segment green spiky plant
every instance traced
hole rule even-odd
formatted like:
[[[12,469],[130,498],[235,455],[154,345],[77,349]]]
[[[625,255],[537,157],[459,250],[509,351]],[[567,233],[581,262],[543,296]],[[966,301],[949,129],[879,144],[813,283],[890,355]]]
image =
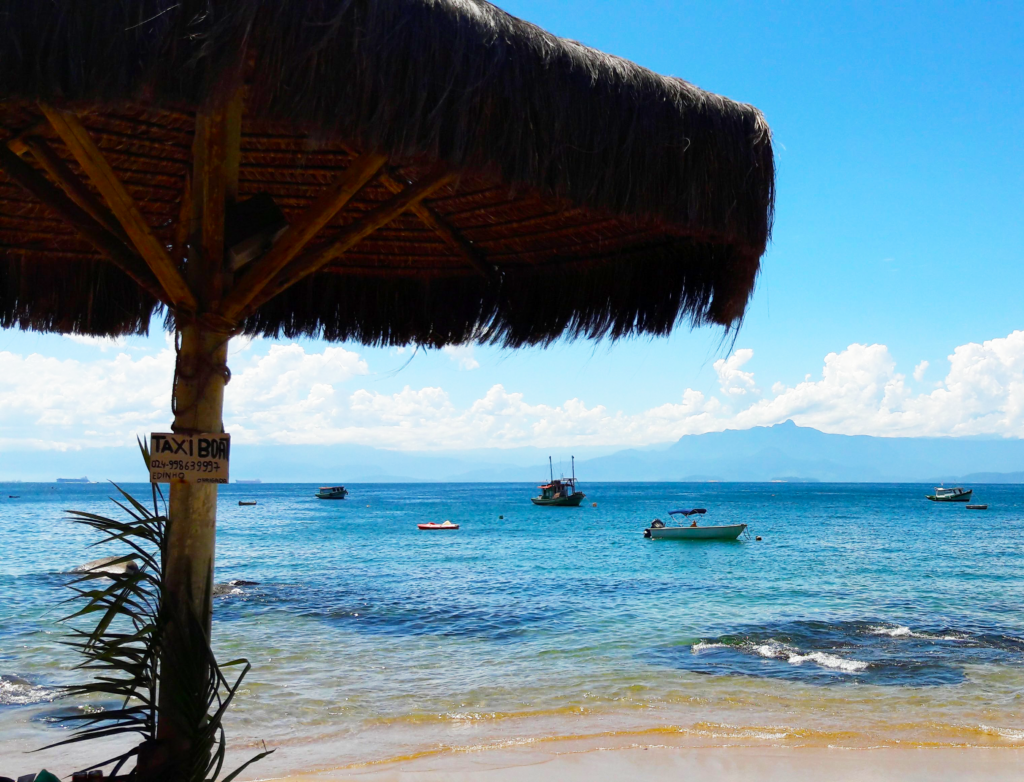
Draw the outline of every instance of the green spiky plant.
[[[66,717],[66,721],[77,729],[71,737],[42,749],[110,737],[137,733],[141,740],[137,746],[83,770],[110,768],[108,776],[116,776],[133,757],[138,761],[156,744],[162,637],[168,622],[165,610],[163,570],[168,518],[159,510],[163,497],[155,483],[152,487],[152,511],[114,483],[122,499],[110,498],[128,516],[121,520],[82,511],[67,510],[70,520],[96,530],[103,536],[92,547],[115,542],[128,546],[129,552],[78,578],[69,585],[75,594],[67,600],[81,606],[61,622],[97,618],[96,624],[88,631],[72,625],[72,639],[65,642],[83,657],[75,669],[93,672],[93,680],[66,688],[66,695],[118,699],[120,708]],[[191,730],[190,756],[175,758],[173,782],[218,782],[227,749],[222,719],[251,665],[245,658],[219,664],[197,619],[187,633],[192,642],[188,660],[174,660],[175,664],[204,666],[209,672],[205,693],[176,693],[174,722]],[[230,782],[251,764],[274,752],[263,750],[219,782]],[[243,666],[233,684],[224,676],[224,668]],[[150,456],[145,442],[138,443],[148,466]],[[143,781],[137,766],[130,778]],[[114,566],[126,565],[122,572],[113,571]],[[126,567],[132,561],[139,563],[136,569]]]

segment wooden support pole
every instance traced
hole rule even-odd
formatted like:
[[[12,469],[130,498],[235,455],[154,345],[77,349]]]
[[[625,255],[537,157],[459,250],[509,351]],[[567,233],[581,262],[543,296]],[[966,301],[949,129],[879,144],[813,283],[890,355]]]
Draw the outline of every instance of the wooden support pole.
[[[410,209],[424,224],[435,232],[460,254],[475,270],[491,281],[496,281],[500,278],[498,271],[473,244],[468,241],[441,217],[435,210],[423,203],[414,204]],[[394,193],[401,193],[405,186],[389,173],[384,173],[380,178],[382,184]]]
[[[218,307],[223,293],[224,261],[224,233],[227,190],[226,184],[227,130],[225,104],[217,103],[197,113],[193,148],[192,203],[193,226],[198,230],[193,234],[187,268],[187,279],[199,301],[201,311],[210,311]]]
[[[240,150],[241,86],[236,74],[227,74],[197,113],[189,193],[183,193],[181,211],[190,228],[186,269],[188,282],[199,304],[199,317],[177,321],[179,343],[173,396],[174,432],[224,432],[222,417],[225,387],[230,376],[227,365],[231,326],[214,315],[226,285],[224,236],[227,201],[236,197]],[[156,754],[145,759],[147,772],[160,779],[185,778],[184,759],[209,750],[194,744],[194,736],[208,718],[205,694],[211,686],[209,660],[203,654],[211,641],[213,576],[215,562],[218,485],[171,481],[166,549],[164,553],[164,608],[170,618],[162,644]],[[211,317],[220,324],[220,328],[211,327]]]
[[[224,109],[225,117],[225,158],[224,162],[225,174],[225,190],[226,198],[229,203],[237,202],[239,187],[239,175],[241,160],[241,136],[243,105],[243,87],[235,83],[231,88],[231,96]]]
[[[157,741],[140,757],[141,779],[188,779],[184,765],[199,754],[207,761],[209,750],[195,744],[193,738],[208,717],[206,696],[212,676],[206,651],[211,640],[212,602],[216,544],[217,485],[170,482],[166,547],[163,557],[164,598],[162,608],[169,620],[162,639],[158,695]],[[197,322],[179,325],[174,388],[174,430],[180,432],[223,432],[222,417],[229,335],[211,332]]]
[[[103,197],[142,257],[149,266],[176,307],[192,312],[196,311],[197,301],[178,268],[174,264],[164,246],[154,234],[125,188],[98,147],[75,115],[40,104],[41,109],[53,128]]]
[[[427,177],[410,186],[345,229],[335,241],[327,247],[299,257],[270,284],[265,287],[259,297],[249,306],[248,311],[253,311],[267,301],[342,255],[362,240],[393,220],[438,190],[456,179],[458,175],[451,173],[439,173]]]
[[[191,740],[207,716],[205,695],[210,681],[209,661],[200,653],[210,642],[212,618],[212,593],[216,543],[217,485],[172,481],[170,488],[167,541],[164,557],[165,610],[171,619],[166,629],[161,658],[157,738],[161,758],[149,762],[169,779],[184,771],[175,765],[200,749]],[[228,133],[230,95],[217,90],[197,113],[193,149],[193,170],[188,182],[192,192],[182,194],[182,216],[190,228],[186,271],[189,286],[196,296],[200,313],[209,312],[218,305],[224,286],[224,227],[229,171],[237,168],[239,134]],[[201,315],[193,320],[179,319],[175,379],[173,395],[174,432],[222,432],[224,391],[227,383],[228,330],[212,330]]]
[[[169,298],[144,262],[123,243],[118,237],[111,233],[63,192],[49,182],[40,174],[5,145],[0,144],[0,165],[11,179],[17,182],[46,206],[69,223],[107,259],[158,300],[169,304]]]
[[[311,239],[338,214],[341,209],[373,178],[386,162],[386,157],[377,154],[369,153],[358,157],[306,211],[299,219],[290,226],[265,255],[250,265],[237,281],[231,293],[226,296],[221,307],[221,315],[230,321],[236,318],[263,290],[306,246]]]

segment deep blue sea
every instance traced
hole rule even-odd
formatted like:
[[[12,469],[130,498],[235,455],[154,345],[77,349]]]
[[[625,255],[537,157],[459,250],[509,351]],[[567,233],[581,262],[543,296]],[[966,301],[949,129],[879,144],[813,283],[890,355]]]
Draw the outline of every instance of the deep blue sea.
[[[332,763],[363,762],[449,746],[483,746],[566,734],[677,731],[712,743],[754,737],[824,745],[871,746],[888,743],[1013,745],[1024,738],[1024,486],[976,486],[973,501],[989,504],[987,512],[924,500],[932,486],[844,484],[582,484],[587,497],[581,508],[537,508],[528,501],[535,487],[524,484],[355,484],[347,501],[317,501],[314,485],[232,485],[221,488],[219,513],[215,645],[222,658],[245,656],[254,664],[228,726],[232,738],[249,746],[262,739],[294,759],[315,757],[311,746],[330,746]],[[64,736],[55,717],[84,704],[53,700],[59,686],[75,679],[73,655],[59,644],[69,568],[116,550],[87,549],[95,534],[64,519],[63,508],[113,513],[110,485],[0,484],[0,758]],[[645,540],[642,529],[674,507],[707,507],[700,524],[747,522],[751,536],[732,543]],[[420,532],[416,523],[449,519],[462,527],[456,532]],[[147,497],[148,485],[131,485],[127,489]]]

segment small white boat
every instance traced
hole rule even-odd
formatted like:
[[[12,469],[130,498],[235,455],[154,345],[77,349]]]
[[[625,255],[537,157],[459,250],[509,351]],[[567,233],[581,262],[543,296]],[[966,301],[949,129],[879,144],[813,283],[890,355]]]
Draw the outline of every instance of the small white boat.
[[[935,495],[926,495],[926,498],[932,501],[945,502],[969,502],[972,494],[973,489],[966,489],[962,487],[941,487],[935,487]]]
[[[655,519],[651,526],[644,531],[644,537],[652,539],[695,540],[735,540],[747,528],[745,524],[698,527],[695,520],[691,525],[678,527],[668,526],[659,519]],[[670,511],[670,515],[681,515],[685,517],[698,514],[705,514],[707,509],[697,508],[695,509],[681,509]]]
[[[423,530],[458,530],[460,525],[452,523],[449,519],[440,524],[435,522],[421,523],[417,525],[418,529]]]

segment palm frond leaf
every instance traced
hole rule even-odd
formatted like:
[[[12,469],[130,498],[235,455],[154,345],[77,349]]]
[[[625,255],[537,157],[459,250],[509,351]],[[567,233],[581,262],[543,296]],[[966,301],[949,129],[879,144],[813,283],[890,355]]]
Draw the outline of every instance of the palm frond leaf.
[[[222,769],[227,747],[222,720],[251,665],[243,658],[219,666],[201,623],[191,615],[184,631],[189,641],[184,652],[169,652],[179,645],[162,645],[170,620],[162,569],[167,541],[166,503],[156,484],[152,489],[152,509],[140,502],[117,484],[113,484],[122,498],[111,500],[129,519],[121,520],[83,511],[67,510],[69,520],[97,531],[101,538],[91,545],[122,544],[130,551],[78,576],[67,585],[74,594],[66,601],[79,607],[60,621],[72,623],[96,619],[90,630],[69,624],[70,636],[63,644],[77,651],[81,659],[74,669],[92,672],[93,679],[64,688],[64,696],[120,700],[120,708],[67,716],[61,721],[75,729],[71,736],[41,749],[138,733],[142,740],[139,746],[82,770],[88,771],[111,766],[110,775],[115,775],[131,760],[139,756],[142,745],[155,741],[158,719],[171,716],[176,724],[187,726],[191,735],[189,756],[179,760],[186,782],[216,782]],[[201,692],[176,691],[170,700],[174,715],[158,715],[158,693],[162,684],[161,665],[171,665],[208,683]],[[274,752],[264,749],[223,780],[229,782],[253,763]],[[232,685],[223,674],[222,667],[241,665],[245,666]],[[142,562],[138,569],[116,572],[111,569],[131,561]],[[139,440],[140,450],[148,465],[149,454],[146,442]]]

